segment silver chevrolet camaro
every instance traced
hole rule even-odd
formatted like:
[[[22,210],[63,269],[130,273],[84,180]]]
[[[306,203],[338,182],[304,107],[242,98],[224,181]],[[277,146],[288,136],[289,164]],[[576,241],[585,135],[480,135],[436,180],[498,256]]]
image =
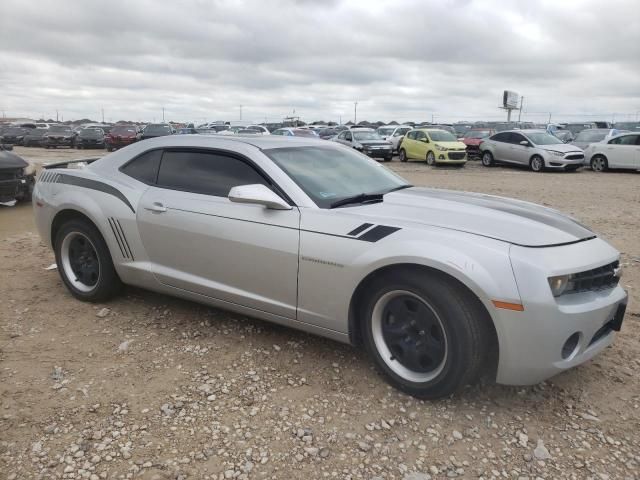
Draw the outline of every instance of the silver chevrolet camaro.
[[[102,302],[116,295],[125,283],[215,306],[366,347],[377,367],[395,387],[418,397],[433,398],[449,394],[487,373],[503,384],[530,385],[589,360],[611,343],[622,322],[628,297],[620,284],[619,253],[593,232],[560,212],[530,203],[487,195],[414,187],[372,159],[335,143],[307,138],[255,137],[224,137],[181,135],[141,141],[79,168],[74,162],[48,166],[39,177],[32,197],[39,234],[54,250],[59,273],[72,295],[84,301]]]

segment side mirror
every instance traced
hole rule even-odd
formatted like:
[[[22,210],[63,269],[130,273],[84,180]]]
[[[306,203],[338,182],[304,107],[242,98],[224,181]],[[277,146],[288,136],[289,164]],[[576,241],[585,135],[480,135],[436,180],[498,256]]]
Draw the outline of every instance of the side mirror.
[[[530,145],[528,141],[524,140],[520,142],[520,145],[527,146],[529,146]]]
[[[234,187],[229,192],[228,197],[231,202],[262,205],[269,209],[282,210],[290,210],[293,208],[279,196],[264,185],[258,184],[253,184]]]

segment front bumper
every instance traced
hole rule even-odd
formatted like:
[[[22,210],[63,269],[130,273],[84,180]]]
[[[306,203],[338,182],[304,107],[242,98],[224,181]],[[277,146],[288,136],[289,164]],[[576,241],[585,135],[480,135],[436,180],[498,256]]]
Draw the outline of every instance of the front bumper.
[[[364,148],[360,151],[366,155],[373,158],[386,158],[392,156],[393,152],[391,146],[383,148]]]
[[[466,150],[460,150],[456,151],[446,151],[436,152],[436,163],[457,164],[461,164],[466,163],[467,159],[467,155]]]
[[[16,176],[15,178],[3,179],[0,173],[0,202],[5,202],[15,200],[20,200],[27,197],[34,182],[33,176],[25,175],[27,176]]]
[[[499,383],[515,385],[527,385],[534,384],[583,363],[592,358],[613,342],[615,330],[619,330],[627,303],[627,294],[621,286],[602,290],[568,294],[553,298],[547,281],[548,277],[584,271],[612,262],[618,258],[618,252],[601,239],[597,238],[565,246],[543,248],[511,247],[511,262],[525,311],[495,310],[495,323],[500,345],[497,379]],[[576,333],[578,338],[574,348],[567,348],[567,341]]]
[[[107,147],[116,148],[121,148],[136,142],[136,138],[108,138],[104,140]]]
[[[579,166],[584,165],[585,161],[585,156],[577,154],[571,154],[564,157],[561,157],[551,154],[546,155],[545,163],[547,168],[564,168],[568,166]]]
[[[106,143],[102,140],[95,140],[92,139],[88,140],[77,140],[76,142],[76,146],[80,146],[84,148],[104,148],[105,144]]]
[[[48,137],[43,141],[44,146],[73,146],[74,142],[73,138],[53,137]]]

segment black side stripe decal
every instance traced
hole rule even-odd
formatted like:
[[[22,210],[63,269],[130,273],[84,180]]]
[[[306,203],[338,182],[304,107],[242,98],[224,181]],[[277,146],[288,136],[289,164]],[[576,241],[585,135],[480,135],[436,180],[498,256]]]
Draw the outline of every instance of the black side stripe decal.
[[[347,235],[351,236],[355,236],[373,226],[373,224],[368,223],[364,223],[347,234]]]
[[[134,214],[136,212],[128,199],[118,190],[112,186],[99,181],[84,178],[66,174],[60,174],[57,183],[61,183],[99,191],[116,197],[126,204]]]
[[[113,220],[110,218],[108,218],[108,221],[114,236],[121,252],[122,256],[126,258],[127,256],[124,251],[123,246],[114,226]]]
[[[379,225],[368,231],[359,237],[358,238],[359,240],[371,242],[376,242],[386,237],[401,229],[397,227]]]

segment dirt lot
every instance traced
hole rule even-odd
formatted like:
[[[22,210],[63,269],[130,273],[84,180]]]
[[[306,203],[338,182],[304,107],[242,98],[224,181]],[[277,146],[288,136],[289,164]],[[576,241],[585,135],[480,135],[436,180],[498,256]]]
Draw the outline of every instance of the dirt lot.
[[[45,270],[55,259],[35,235],[29,204],[0,210],[0,478],[122,478],[167,479],[171,478],[332,479],[524,478],[621,479],[640,478],[640,193],[639,173],[535,173],[507,168],[486,169],[474,163],[461,170],[431,168],[423,164],[394,162],[391,167],[415,184],[499,194],[541,203],[569,212],[611,241],[623,254],[624,284],[632,297],[623,328],[614,345],[593,361],[530,389],[488,385],[471,387],[449,400],[419,402],[388,387],[362,352],[341,344],[222,311],[135,289],[107,305],[89,305],[73,299],[66,291],[56,271]],[[66,152],[16,148],[16,152],[42,163],[53,158],[87,156],[87,152]]]

